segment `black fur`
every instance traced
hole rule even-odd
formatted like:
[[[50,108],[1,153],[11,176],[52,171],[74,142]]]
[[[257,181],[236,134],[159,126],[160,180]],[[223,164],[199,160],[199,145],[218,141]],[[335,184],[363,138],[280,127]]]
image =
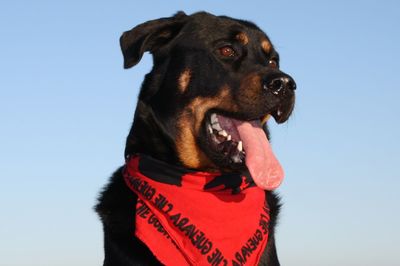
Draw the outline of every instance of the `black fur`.
[[[288,118],[293,108],[294,94],[290,91],[284,96],[276,97],[267,91],[253,99],[255,91],[243,91],[243,86],[247,86],[246,77],[253,73],[262,76],[262,82],[268,82],[277,76],[290,77],[278,69],[269,68],[268,60],[278,60],[278,55],[273,46],[267,53],[258,46],[262,39],[270,40],[254,23],[225,17],[219,17],[203,12],[188,16],[181,11],[174,16],[146,22],[123,34],[120,41],[124,59],[124,68],[130,68],[139,62],[144,52],[148,51],[152,53],[154,60],[154,68],[146,76],[141,89],[132,127],[127,138],[125,156],[141,153],[173,165],[188,167],[194,167],[183,159],[177,146],[177,140],[181,133],[177,123],[185,112],[188,113],[187,107],[195,98],[212,99],[224,88],[229,88],[231,102],[226,107],[214,106],[203,115],[207,116],[211,110],[239,119],[248,120],[258,118],[267,113],[274,113],[279,106],[283,111],[283,115],[274,117],[280,123]],[[161,265],[146,246],[134,236],[136,196],[123,182],[122,167],[114,173],[109,182],[100,195],[96,210],[102,220],[104,229],[105,266]],[[206,159],[202,159],[203,164],[196,168],[203,170],[222,170],[226,172],[242,170],[245,166],[235,167],[226,162],[220,155],[208,147],[207,138],[202,129],[195,133],[196,147],[204,153]],[[259,265],[279,266],[275,244],[274,231],[280,207],[279,198],[272,192],[265,192],[270,209],[270,228],[269,241]],[[230,40],[239,32],[245,32],[250,40],[246,47],[233,40],[227,43],[237,50],[236,58],[223,58],[215,51]],[[190,83],[184,91],[179,91],[177,82],[184,69],[190,69]],[[239,111],[234,111],[228,106],[238,106]]]

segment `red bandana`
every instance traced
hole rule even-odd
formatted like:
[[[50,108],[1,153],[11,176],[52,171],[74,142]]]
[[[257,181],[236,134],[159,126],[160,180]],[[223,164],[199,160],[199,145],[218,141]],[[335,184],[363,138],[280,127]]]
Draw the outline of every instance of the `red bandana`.
[[[127,185],[138,197],[136,209],[136,227],[135,235],[144,242],[157,258],[163,263],[167,265],[257,265],[265,248],[268,238],[269,212],[265,196],[265,191],[254,185],[251,178],[237,174],[226,174],[198,172],[173,166],[146,156],[141,155],[128,158],[124,172],[124,177]]]

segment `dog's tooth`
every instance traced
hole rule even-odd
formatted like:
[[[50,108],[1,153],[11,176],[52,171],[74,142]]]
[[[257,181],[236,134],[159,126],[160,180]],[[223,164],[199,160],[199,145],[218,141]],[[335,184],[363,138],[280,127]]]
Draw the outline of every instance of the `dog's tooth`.
[[[227,141],[230,141],[231,139],[231,135],[228,135],[227,137]]]
[[[266,114],[261,120],[261,125],[264,125],[266,122],[267,124],[267,122],[271,116],[270,114]]]
[[[218,130],[216,131],[221,131],[222,129],[219,123],[217,122],[213,124],[212,123],[212,128]]]
[[[218,134],[223,136],[226,137],[228,136],[227,132],[224,130],[222,130],[218,132]]]
[[[218,123],[218,119],[216,114],[214,113],[212,114],[211,115],[211,122],[212,124],[217,123]]]
[[[241,163],[242,161],[240,157],[241,156],[236,155],[232,157],[233,162],[236,163]]]
[[[239,141],[237,147],[238,150],[241,151],[243,150],[243,146],[242,141]]]
[[[277,113],[278,116],[281,116],[282,112],[281,110],[278,110]]]
[[[211,135],[213,133],[213,129],[212,129],[211,125],[208,124],[208,130]]]

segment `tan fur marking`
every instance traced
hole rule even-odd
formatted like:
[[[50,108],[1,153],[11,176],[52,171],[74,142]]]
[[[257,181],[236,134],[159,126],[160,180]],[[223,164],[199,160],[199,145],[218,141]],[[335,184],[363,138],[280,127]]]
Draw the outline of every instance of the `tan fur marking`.
[[[260,97],[261,87],[261,76],[257,73],[252,73],[244,78],[241,84],[241,91],[246,98],[249,98],[250,101],[255,101]]]
[[[261,42],[261,46],[264,52],[267,54],[271,51],[272,46],[270,42],[268,40],[264,40]]]
[[[242,33],[244,32],[240,33],[236,35],[236,39],[242,43],[243,45],[247,45],[249,41],[249,40],[248,36],[244,33]]]
[[[261,75],[258,73],[252,73],[243,78],[243,79],[241,83],[239,92],[240,104],[241,108],[247,109],[246,108],[262,109],[264,104],[266,104],[261,101],[260,100],[260,96],[261,96],[263,92]]]
[[[191,118],[187,117],[183,117],[181,121],[179,121],[180,135],[177,141],[177,149],[179,157],[182,162],[186,167],[193,168],[197,168],[210,167],[212,164],[206,156],[200,149],[197,145],[195,137],[195,131],[191,128],[192,124]]]
[[[183,93],[185,92],[190,82],[191,76],[191,70],[189,69],[185,69],[181,74],[179,78],[178,83],[179,90]]]
[[[237,106],[232,104],[232,100],[229,94],[229,88],[226,87],[221,90],[220,94],[212,98],[204,97],[197,97],[186,107],[182,115],[178,118],[178,122],[177,124],[179,133],[178,134],[176,144],[178,155],[182,163],[187,167],[201,169],[216,169],[215,165],[211,162],[201,149],[198,147],[197,140],[202,122],[205,114],[208,110],[217,106],[226,110],[237,110]]]

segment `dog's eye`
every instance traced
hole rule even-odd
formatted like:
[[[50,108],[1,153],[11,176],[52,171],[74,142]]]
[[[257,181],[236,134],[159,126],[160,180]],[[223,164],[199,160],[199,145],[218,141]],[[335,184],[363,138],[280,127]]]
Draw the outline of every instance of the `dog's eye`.
[[[219,51],[222,56],[227,57],[234,57],[236,54],[235,49],[234,51],[233,47],[229,46],[225,46],[220,48],[219,47]]]
[[[268,62],[268,66],[271,68],[275,69],[278,68],[278,64],[276,60],[274,59],[270,59]]]

